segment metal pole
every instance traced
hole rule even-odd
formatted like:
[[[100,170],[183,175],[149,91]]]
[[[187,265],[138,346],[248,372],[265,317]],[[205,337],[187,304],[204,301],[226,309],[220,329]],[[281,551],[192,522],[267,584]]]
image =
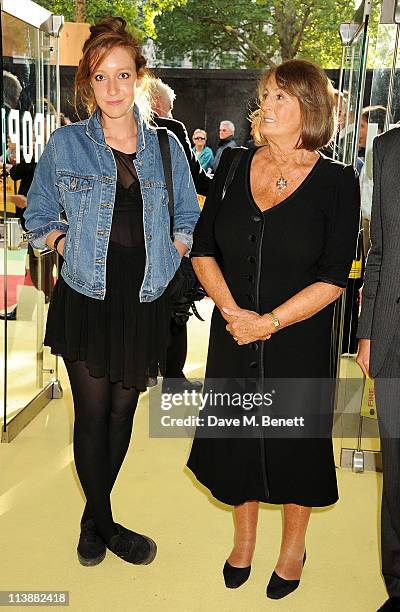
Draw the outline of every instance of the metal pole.
[[[392,109],[393,97],[394,83],[396,71],[397,56],[399,43],[400,29],[400,25],[397,25],[396,31],[395,44],[394,48],[392,65],[390,75],[389,85],[388,90],[387,109],[386,113],[384,131],[388,130],[390,125],[391,109]]]
[[[337,116],[338,118],[339,116],[341,101],[341,96],[343,84],[344,68],[346,54],[347,50],[347,46],[343,46],[342,51],[341,67],[340,72],[338,88]],[[339,124],[334,141],[333,158],[335,161],[338,157],[338,149],[340,130]]]
[[[7,265],[7,251],[8,237],[6,195],[6,160],[7,138],[7,129],[4,105],[4,92],[3,75],[4,71],[3,54],[3,34],[2,21],[3,13],[0,9],[0,68],[1,72],[0,77],[0,92],[1,114],[1,122],[2,154],[3,158],[2,171],[3,193],[3,211],[4,233],[3,258],[4,258],[3,281],[3,293],[5,317],[4,320],[4,376],[3,389],[4,393],[3,404],[3,430],[6,434],[7,426],[7,377],[8,373],[7,368],[8,338],[7,303],[8,298],[7,283],[7,276],[8,272]]]

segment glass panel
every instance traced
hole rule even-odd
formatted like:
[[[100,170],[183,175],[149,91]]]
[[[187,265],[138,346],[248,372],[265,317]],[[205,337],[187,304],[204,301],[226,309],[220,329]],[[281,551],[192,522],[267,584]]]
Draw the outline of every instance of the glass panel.
[[[372,178],[372,142],[377,133],[383,130],[386,112],[385,108],[372,110],[368,115],[369,125],[365,125],[362,112],[363,92],[362,71],[358,70],[363,61],[367,61],[368,69],[374,68],[370,104],[386,106],[390,87],[390,73],[396,41],[396,27],[384,25],[373,26],[374,37],[366,47],[364,57],[362,49],[362,37],[356,41],[354,48],[346,50],[343,83],[344,98],[346,106],[346,123],[341,136],[343,144],[338,147],[340,160],[357,166],[360,174],[361,197],[368,200],[370,209],[372,198]],[[348,458],[355,450],[370,451],[378,451],[380,447],[379,434],[376,418],[368,418],[367,409],[367,398],[364,378],[355,361],[355,353],[357,346],[355,335],[359,308],[358,293],[363,281],[359,274],[349,280],[346,296],[343,300],[342,323],[343,338],[340,352],[340,385],[337,400],[339,413],[344,415],[339,424],[342,438],[340,450],[349,449]],[[360,238],[357,256],[361,263],[369,247],[369,224],[363,220],[363,230]],[[371,15],[371,24],[377,24],[381,5],[376,5]],[[362,464],[362,452],[359,458]]]
[[[360,104],[360,97],[363,84],[363,66],[365,59],[365,34],[361,33],[351,47],[345,47],[344,59],[342,89],[339,93],[338,105],[339,129],[335,144],[335,158],[347,164],[353,164],[356,133],[357,129],[357,116]]]
[[[56,126],[56,72],[54,42],[49,36],[33,27],[9,15],[2,13],[3,45],[3,76],[4,106],[2,118],[6,133],[6,150],[3,154],[9,176],[4,179],[3,190],[7,192],[6,207],[2,205],[2,232],[6,229],[8,243],[2,242],[0,255],[2,280],[0,291],[1,340],[5,347],[5,366],[7,374],[6,410],[7,422],[37,394],[45,385],[53,379],[56,368],[56,358],[43,351],[43,339],[46,314],[56,272],[54,254],[37,254],[23,239],[23,210],[36,163],[51,132]]]

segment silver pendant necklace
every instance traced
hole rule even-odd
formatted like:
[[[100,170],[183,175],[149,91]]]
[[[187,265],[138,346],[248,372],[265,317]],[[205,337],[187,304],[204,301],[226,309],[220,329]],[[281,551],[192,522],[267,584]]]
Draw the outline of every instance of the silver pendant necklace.
[[[270,147],[268,147],[270,158],[272,162],[276,167],[278,170],[280,174],[279,178],[277,179],[275,185],[280,195],[284,192],[288,185],[288,183],[287,179],[283,176],[281,168],[279,167],[277,163],[274,159]]]
[[[281,175],[277,181],[276,182],[276,186],[279,192],[281,193],[287,188],[288,182],[283,176],[281,172]],[[279,167],[278,168],[280,171]]]
[[[271,149],[269,148],[268,148],[271,160],[278,170],[280,174],[279,178],[277,179],[275,184],[276,188],[280,195],[287,189],[288,185],[288,180],[284,177],[281,169],[277,162],[274,160]]]

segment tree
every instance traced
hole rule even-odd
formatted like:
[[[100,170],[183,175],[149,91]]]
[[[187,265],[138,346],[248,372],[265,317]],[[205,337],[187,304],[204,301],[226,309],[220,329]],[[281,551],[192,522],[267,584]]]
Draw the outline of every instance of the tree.
[[[76,22],[85,22],[86,20],[86,0],[76,0],[75,3],[75,13],[74,17]]]
[[[156,17],[155,22],[157,47],[168,63],[189,54],[195,66],[203,66],[213,63],[222,67],[226,66],[254,68],[259,68],[272,65],[278,61],[298,57],[312,59],[328,67],[339,63],[341,45],[338,31],[340,23],[350,19],[355,10],[347,0],[189,0]]]
[[[128,25],[128,29],[142,40],[155,35],[154,22],[155,17],[165,10],[171,10],[183,0],[35,0],[38,4],[56,14],[60,14],[64,15],[66,21],[76,21],[94,23],[104,17],[112,15],[121,17],[125,19]]]

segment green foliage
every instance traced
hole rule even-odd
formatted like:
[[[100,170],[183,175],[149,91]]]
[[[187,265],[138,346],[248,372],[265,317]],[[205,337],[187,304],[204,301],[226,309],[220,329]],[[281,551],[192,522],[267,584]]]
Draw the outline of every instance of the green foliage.
[[[165,10],[170,10],[181,3],[182,0],[87,0],[86,5],[86,22],[93,23],[106,16],[119,16],[125,19],[128,25],[129,30],[143,40],[151,36],[155,36],[154,22],[154,18]],[[75,2],[72,0],[34,0],[40,5],[54,13],[64,15],[66,21],[74,21],[75,11]]]
[[[350,20],[354,10],[352,3],[345,0],[188,0],[169,11],[156,16],[155,22],[157,37],[156,41],[158,49],[164,57],[164,63],[172,63],[188,54],[196,67],[204,67],[210,64],[225,67],[261,68],[280,60],[298,56],[311,59],[327,67],[336,66],[340,63],[341,46],[338,30],[341,22]]]

